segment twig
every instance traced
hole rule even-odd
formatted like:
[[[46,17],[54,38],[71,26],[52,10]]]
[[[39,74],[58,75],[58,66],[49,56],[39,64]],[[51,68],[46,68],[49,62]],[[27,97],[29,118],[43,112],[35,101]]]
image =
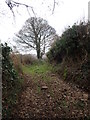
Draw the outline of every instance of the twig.
[[[54,0],[53,6],[52,15],[54,13],[56,1]]]
[[[23,3],[16,2],[12,0],[8,1],[10,2],[6,1],[6,3],[12,12],[14,17],[15,17],[14,10],[13,12],[13,7],[17,7],[21,5],[26,7],[28,11],[29,15],[30,15],[28,8],[32,8],[31,9],[34,15],[36,15],[33,9],[33,7]]]

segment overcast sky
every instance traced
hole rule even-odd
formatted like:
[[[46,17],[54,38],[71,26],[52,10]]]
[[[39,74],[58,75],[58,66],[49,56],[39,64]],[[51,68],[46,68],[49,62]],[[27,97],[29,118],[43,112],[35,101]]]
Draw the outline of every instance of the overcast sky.
[[[77,22],[80,22],[80,20],[87,20],[88,18],[88,4],[89,0],[56,0],[57,3],[55,7],[54,14],[52,14],[53,4],[53,0],[20,0],[15,0],[13,1],[18,1],[22,3],[24,2],[25,3],[31,6],[33,6],[35,12],[37,17],[41,17],[47,20],[50,25],[56,29],[57,34],[61,35],[65,28],[70,25],[70,26]],[[26,19],[27,19],[32,16],[33,16],[32,10],[30,8],[29,10],[30,14],[28,14],[27,9],[24,7],[14,8],[15,14],[15,19],[13,19],[13,17],[12,13],[9,9],[5,2],[5,0],[0,0],[0,37],[1,41],[10,41],[11,43],[12,38],[14,34],[14,33],[18,32],[24,23]]]

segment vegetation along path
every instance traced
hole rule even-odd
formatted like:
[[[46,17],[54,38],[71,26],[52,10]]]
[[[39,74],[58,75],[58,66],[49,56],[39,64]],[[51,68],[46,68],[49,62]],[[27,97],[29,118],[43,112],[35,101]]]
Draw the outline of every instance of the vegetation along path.
[[[86,93],[73,85],[65,82],[64,80],[60,79],[58,75],[53,73],[52,70],[54,71],[52,66],[45,63],[41,63],[39,64],[28,66],[23,66],[24,78],[25,81],[22,93],[19,98],[17,109],[14,112],[14,119],[15,117],[22,118],[27,118],[31,119],[36,118],[36,119],[45,118],[77,118],[77,119],[81,117],[84,118],[84,117],[88,117],[90,114],[90,108],[89,104],[88,93]]]

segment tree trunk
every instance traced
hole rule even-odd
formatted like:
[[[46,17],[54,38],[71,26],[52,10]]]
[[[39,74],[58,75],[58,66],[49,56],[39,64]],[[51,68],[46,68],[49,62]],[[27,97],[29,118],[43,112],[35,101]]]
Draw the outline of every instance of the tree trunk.
[[[40,59],[40,50],[37,50],[37,58]]]
[[[40,51],[40,45],[38,41],[37,46],[37,50],[36,48],[37,52],[37,58],[40,59],[41,58]]]

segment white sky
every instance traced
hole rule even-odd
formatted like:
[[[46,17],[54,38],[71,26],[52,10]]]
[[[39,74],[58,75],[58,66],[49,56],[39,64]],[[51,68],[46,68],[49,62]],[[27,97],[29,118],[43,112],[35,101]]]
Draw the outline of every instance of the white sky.
[[[53,7],[52,9],[53,0],[20,0],[13,0],[16,1],[23,3],[23,2],[29,5],[34,7],[34,10],[36,14],[36,16],[42,17],[47,20],[50,25],[56,29],[57,34],[61,35],[61,33],[68,27],[66,26],[72,25],[76,22],[81,22],[79,21],[84,19],[87,20],[88,18],[88,4],[89,0],[56,0],[58,3],[55,8],[54,14],[51,14],[50,8],[52,11]],[[0,37],[1,41],[9,41],[9,43],[12,43],[12,38],[14,34],[14,33],[18,32],[24,23],[26,19],[27,19],[31,16],[34,16],[30,8],[29,12],[30,10],[30,16],[28,13],[25,7],[21,7],[17,9],[18,8],[14,8],[15,11],[16,9],[15,15],[15,19],[14,21],[13,16],[11,12],[7,6],[5,2],[5,0],[0,0]]]

